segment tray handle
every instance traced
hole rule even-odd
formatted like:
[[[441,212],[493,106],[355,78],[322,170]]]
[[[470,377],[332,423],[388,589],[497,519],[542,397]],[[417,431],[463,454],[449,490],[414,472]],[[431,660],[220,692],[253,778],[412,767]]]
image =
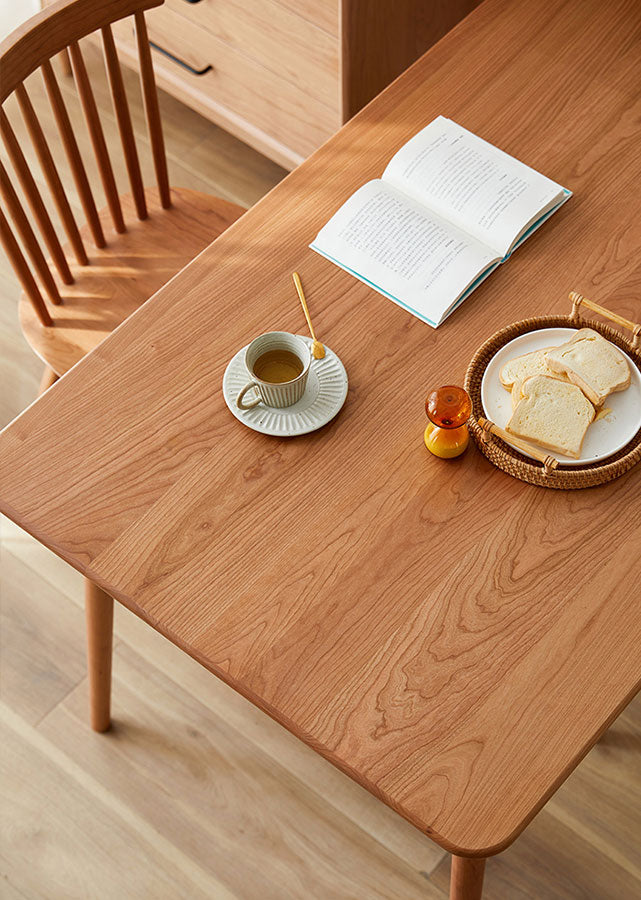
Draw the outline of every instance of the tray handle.
[[[543,464],[545,474],[548,475],[559,466],[559,461],[536,446],[526,441],[512,435],[492,422],[480,416],[477,420],[479,426],[483,432],[483,437],[486,441],[492,439],[488,436],[493,435],[529,454]]]
[[[580,322],[580,316],[579,309],[581,305],[585,306],[622,327],[631,330],[633,334],[630,344],[633,350],[639,349],[641,338],[641,324],[632,322],[587,299],[577,292],[571,292],[568,297],[572,303],[572,308],[571,317],[577,326]]]

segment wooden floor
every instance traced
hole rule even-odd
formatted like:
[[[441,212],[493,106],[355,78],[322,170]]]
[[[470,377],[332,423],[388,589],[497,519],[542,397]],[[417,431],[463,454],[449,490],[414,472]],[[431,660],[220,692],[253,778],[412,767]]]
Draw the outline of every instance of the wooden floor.
[[[2,520],[0,685],[2,796],[0,856],[0,897],[111,900],[183,898],[226,900],[339,900],[446,900],[448,855],[127,611],[117,608],[114,683],[114,729],[102,737],[88,730],[81,576],[6,520]],[[634,900],[641,897],[641,698],[636,699],[510,850],[487,863],[485,900]],[[285,172],[166,96],[161,99],[172,183],[218,194],[249,206],[281,179]],[[42,367],[22,339],[17,321],[17,284],[4,258],[0,268],[0,419],[7,422],[34,399]],[[109,145],[116,146],[115,127],[103,81],[99,97]],[[138,93],[133,112],[137,132],[145,137]],[[31,93],[38,109],[47,110],[37,80]],[[99,71],[99,59],[90,52],[91,71]],[[64,82],[65,97],[73,98],[72,82]],[[126,190],[121,167],[116,175]]]

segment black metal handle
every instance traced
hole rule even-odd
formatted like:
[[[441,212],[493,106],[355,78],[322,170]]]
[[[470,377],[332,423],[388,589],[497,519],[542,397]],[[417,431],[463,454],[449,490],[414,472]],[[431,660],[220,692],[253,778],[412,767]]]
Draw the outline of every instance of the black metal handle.
[[[212,65],[207,65],[204,69],[198,70],[193,67],[154,42],[150,41],[150,46],[162,54],[187,70],[191,73],[197,75],[202,75],[212,69]],[[193,0],[188,0],[188,2],[193,2]]]

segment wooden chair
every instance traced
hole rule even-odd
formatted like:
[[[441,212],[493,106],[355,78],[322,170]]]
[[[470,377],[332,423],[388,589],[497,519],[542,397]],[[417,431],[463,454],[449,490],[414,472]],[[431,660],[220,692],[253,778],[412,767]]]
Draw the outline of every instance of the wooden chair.
[[[0,44],[0,132],[12,166],[44,244],[43,250],[4,165],[0,161],[0,192],[13,227],[0,209],[0,240],[23,288],[19,311],[24,336],[46,365],[40,390],[45,390],[89,351],[244,212],[241,206],[191,190],[170,188],[154,76],[143,10],[163,4],[158,0],[59,0],[25,23]],[[85,592],[88,636],[88,662],[92,727],[99,732],[109,728],[110,712],[113,600],[87,579]],[[134,135],[111,24],[127,16],[134,16],[144,101],[157,189],[144,189]],[[78,41],[98,29],[101,33],[105,61],[131,194],[119,197],[97,106]],[[97,209],[88,177],[50,59],[65,50],[69,52],[74,78],[107,203],[105,209]],[[78,227],[41,125],[23,81],[39,67],[86,221]],[[47,210],[47,203],[35,181],[3,105],[14,92],[51,198],[69,241],[61,245]],[[25,259],[16,234],[30,262]]]

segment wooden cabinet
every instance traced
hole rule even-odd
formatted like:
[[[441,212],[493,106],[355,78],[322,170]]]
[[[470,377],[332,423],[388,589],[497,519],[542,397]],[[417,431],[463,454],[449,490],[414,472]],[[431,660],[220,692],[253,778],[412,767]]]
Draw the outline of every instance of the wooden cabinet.
[[[367,102],[476,5],[476,0],[275,0],[169,0],[146,14],[158,85],[283,166],[293,169]],[[123,20],[114,26],[122,62],[137,66],[132,19]]]

